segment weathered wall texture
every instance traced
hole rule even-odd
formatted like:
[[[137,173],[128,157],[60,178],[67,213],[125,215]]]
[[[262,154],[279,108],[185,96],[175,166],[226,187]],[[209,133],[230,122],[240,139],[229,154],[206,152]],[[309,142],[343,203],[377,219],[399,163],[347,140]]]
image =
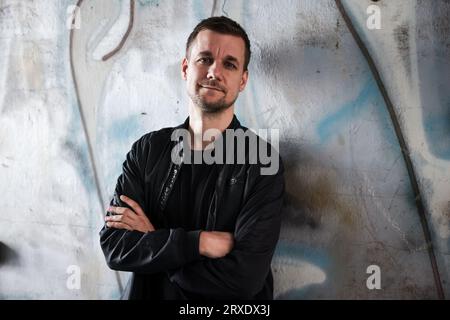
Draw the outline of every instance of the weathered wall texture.
[[[211,15],[226,15],[241,23],[251,37],[253,55],[250,67],[250,83],[237,101],[236,112],[243,123],[252,128],[280,128],[280,150],[286,165],[287,196],[283,211],[283,230],[273,263],[276,299],[351,298],[437,298],[437,293],[425,239],[407,171],[386,105],[367,63],[333,1],[327,0],[270,1],[260,0],[176,1],[136,0],[133,27],[121,50],[105,62],[100,59],[118,45],[126,31],[130,17],[129,1],[86,0],[81,3],[81,26],[73,31],[73,79],[71,71],[67,7],[76,1],[36,1],[0,0],[0,193],[3,198],[0,220],[0,298],[39,299],[100,299],[117,298],[128,274],[117,275],[106,267],[98,242],[104,208],[109,200],[126,153],[134,141],[146,132],[181,123],[187,115],[187,99],[179,71],[186,38],[197,22]],[[346,0],[343,4],[375,61],[394,106],[409,149],[423,199],[444,291],[450,298],[450,41],[450,3],[446,1],[404,0],[375,2],[381,10],[381,30],[370,30],[366,27],[368,0]],[[381,268],[381,290],[370,290],[366,287],[367,267],[374,264]],[[81,273],[80,290],[71,290],[66,286],[69,265],[79,266]],[[89,155],[89,142],[93,151],[93,160]]]

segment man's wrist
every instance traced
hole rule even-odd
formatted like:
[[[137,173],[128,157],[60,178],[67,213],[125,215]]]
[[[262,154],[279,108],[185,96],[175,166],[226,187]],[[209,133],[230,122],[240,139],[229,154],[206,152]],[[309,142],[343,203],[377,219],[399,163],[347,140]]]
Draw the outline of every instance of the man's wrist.
[[[203,256],[203,254],[204,256],[206,251],[205,248],[205,231],[201,230],[200,229],[199,236],[199,244],[198,251],[199,249],[199,254]]]
[[[201,257],[200,248],[200,236],[202,232],[202,230],[194,230],[196,231],[191,231],[187,232],[187,245],[186,243],[187,248],[187,252],[190,257],[189,259],[190,261],[198,259]]]

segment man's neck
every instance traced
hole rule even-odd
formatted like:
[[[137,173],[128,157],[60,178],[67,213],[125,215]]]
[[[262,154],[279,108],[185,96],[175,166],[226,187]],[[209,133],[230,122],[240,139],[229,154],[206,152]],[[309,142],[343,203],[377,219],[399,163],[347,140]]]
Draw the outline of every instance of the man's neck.
[[[193,142],[194,144],[193,149],[197,150],[201,149],[205,149],[206,146],[212,142],[211,137],[211,133],[214,138],[221,134],[224,130],[228,127],[232,120],[234,115],[234,105],[218,113],[207,113],[203,111],[198,107],[190,103],[189,108],[189,130],[192,138],[191,141],[191,148]],[[205,131],[210,130],[208,129],[213,129],[218,132],[211,131],[209,132],[209,136],[204,139],[207,141],[203,141]]]

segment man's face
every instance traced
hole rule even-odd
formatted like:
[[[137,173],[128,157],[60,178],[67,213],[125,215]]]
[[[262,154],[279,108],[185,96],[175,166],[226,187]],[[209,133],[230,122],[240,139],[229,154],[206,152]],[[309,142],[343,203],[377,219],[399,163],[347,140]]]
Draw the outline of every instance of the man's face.
[[[183,59],[182,66],[182,76],[187,82],[187,90],[192,102],[206,112],[212,113],[219,112],[232,106],[237,98],[240,91],[244,90],[248,77],[248,72],[244,71],[245,49],[245,43],[243,39],[237,36],[221,34],[210,30],[204,30],[199,33],[192,43],[190,49],[190,53],[187,58]]]

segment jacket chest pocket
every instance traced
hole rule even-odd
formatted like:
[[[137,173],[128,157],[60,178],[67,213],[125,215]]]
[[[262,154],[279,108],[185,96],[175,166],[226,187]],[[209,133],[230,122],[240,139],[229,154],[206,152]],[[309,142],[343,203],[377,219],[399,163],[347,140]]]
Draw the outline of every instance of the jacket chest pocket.
[[[243,204],[242,202],[243,198],[245,183],[244,178],[240,177],[232,177],[227,179],[226,183],[224,185],[223,192],[218,210],[219,212],[216,217],[215,229],[220,231],[220,230],[232,232],[235,228],[236,220]]]

